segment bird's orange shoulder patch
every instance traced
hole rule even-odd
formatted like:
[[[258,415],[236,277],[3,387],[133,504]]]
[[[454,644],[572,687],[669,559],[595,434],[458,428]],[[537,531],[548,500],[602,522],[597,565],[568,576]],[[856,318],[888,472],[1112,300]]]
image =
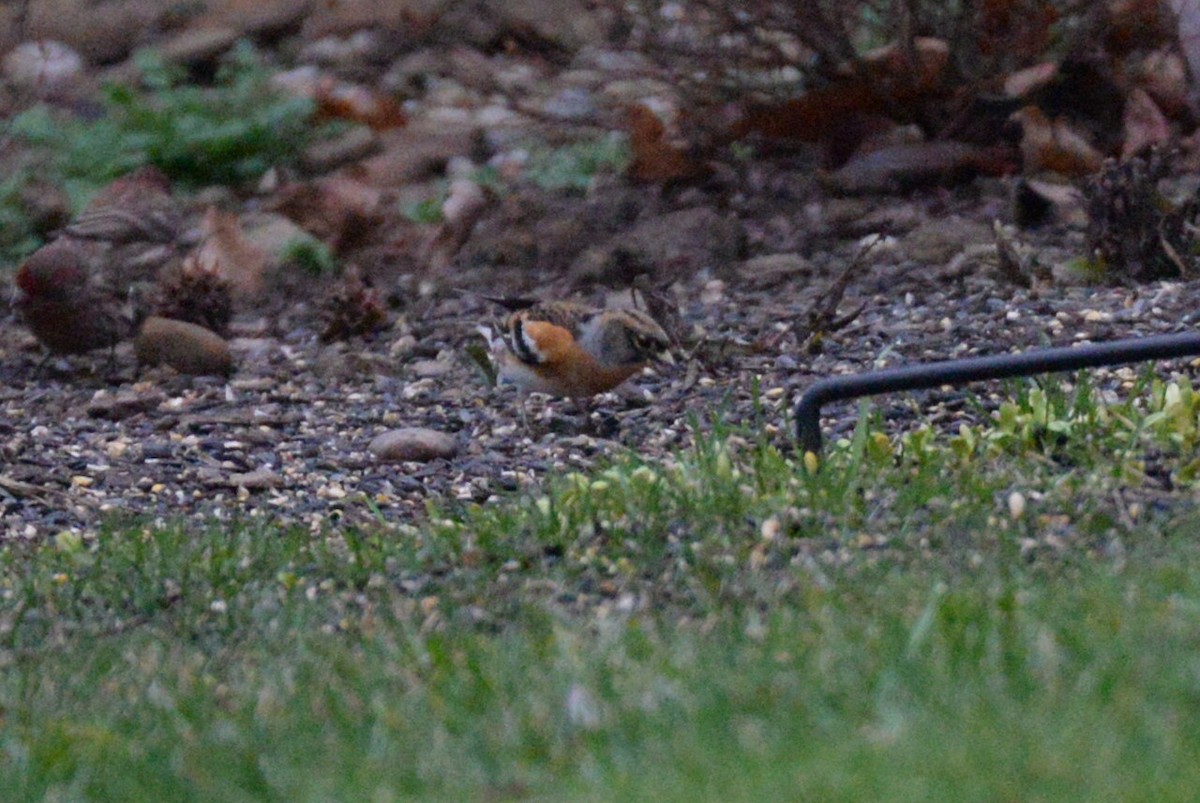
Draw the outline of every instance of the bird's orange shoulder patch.
[[[521,332],[538,357],[538,362],[545,364],[555,364],[564,360],[577,358],[580,349],[573,335],[569,330],[549,322],[524,318],[522,321]]]

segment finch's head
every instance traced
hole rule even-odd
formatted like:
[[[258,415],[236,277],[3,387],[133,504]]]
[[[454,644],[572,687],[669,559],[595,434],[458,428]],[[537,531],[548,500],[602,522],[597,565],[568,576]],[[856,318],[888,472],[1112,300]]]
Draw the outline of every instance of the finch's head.
[[[33,255],[18,269],[14,280],[18,291],[15,303],[20,304],[31,299],[54,300],[68,297],[82,287],[86,280],[83,270],[76,260],[62,258],[66,254],[58,254],[51,244]]]

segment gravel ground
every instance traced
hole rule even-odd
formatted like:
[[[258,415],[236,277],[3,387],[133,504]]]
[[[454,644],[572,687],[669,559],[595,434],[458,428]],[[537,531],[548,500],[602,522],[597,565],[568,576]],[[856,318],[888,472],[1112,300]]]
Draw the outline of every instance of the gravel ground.
[[[808,218],[809,257],[777,260],[716,265],[675,280],[667,294],[677,306],[684,361],[668,374],[647,374],[597,401],[586,421],[571,404],[533,399],[529,430],[521,425],[512,391],[489,388],[466,351],[476,324],[493,313],[485,301],[434,283],[426,297],[394,310],[391,326],[370,340],[321,345],[300,301],[272,319],[240,319],[231,339],[240,367],[229,380],[183,377],[161,368],[138,372],[129,346],[118,349],[111,365],[102,353],[42,367],[39,346],[14,318],[0,324],[0,524],[7,539],[38,539],[69,528],[91,533],[120,515],[197,521],[261,519],[313,527],[412,521],[426,515],[428,502],[449,499],[485,502],[631,449],[652,458],[686,447],[712,417],[757,426],[755,387],[764,425],[785,444],[785,411],[816,377],[902,363],[1179,330],[1193,323],[1196,282],[1117,287],[1016,286],[999,278],[989,262],[988,220],[1004,207],[1005,189],[995,186],[857,202],[860,214],[819,231]],[[892,220],[896,235],[868,253],[839,307],[843,314],[861,309],[843,328],[825,335],[817,354],[801,348],[793,328],[860,252],[861,218]],[[979,416],[977,405],[962,405],[963,392],[949,391],[879,400],[886,421],[899,430],[920,414],[950,428]],[[423,427],[452,436],[454,455],[418,462],[381,461],[367,447],[378,434],[403,427]],[[1078,248],[1078,233],[1052,229],[1030,243],[1045,262]],[[551,269],[513,277],[513,289],[560,293],[565,281]],[[855,404],[830,406],[824,431],[835,436],[853,427]],[[747,205],[740,220],[748,232],[770,232],[773,220]],[[1107,387],[1132,380],[1133,368],[1100,373]],[[474,278],[495,291],[495,279],[482,273]],[[999,387],[980,386],[985,400]]]
[[[430,5],[447,13],[424,37],[389,4],[308,4],[262,0],[250,14],[239,4],[199,4],[187,14],[138,0],[114,0],[86,15],[8,19],[0,31],[7,44],[48,34],[81,52],[66,97],[95,98],[97,77],[129,81],[133,47],[154,43],[179,64],[212,66],[239,36],[280,38],[269,65],[360,90],[355,97],[405,99],[406,128],[358,129],[305,153],[303,179],[295,188],[210,190],[179,201],[194,229],[212,202],[277,245],[305,226],[334,249],[342,267],[353,264],[390,301],[388,326],[371,338],[322,345],[320,307],[331,286],[294,273],[274,278],[270,304],[240,311],[230,334],[238,369],[228,380],[179,376],[162,367],[139,371],[130,346],[40,367],[42,350],[18,320],[0,315],[0,530],[7,539],[39,539],[69,528],[92,534],[115,517],[197,520],[258,518],[310,527],[414,521],[438,500],[490,501],[630,449],[653,459],[687,447],[713,418],[767,428],[790,449],[786,411],[815,378],[888,365],[1179,330],[1193,325],[1195,282],[1096,288],[1062,285],[1070,260],[1086,251],[1077,207],[1035,233],[1014,233],[1027,275],[998,270],[993,220],[1013,221],[1012,186],[991,178],[899,195],[836,197],[819,152],[728,155],[702,183],[664,188],[601,172],[584,195],[535,188],[530,178],[479,199],[485,208],[465,231],[418,224],[400,213],[409,204],[442,197],[448,178],[471,175],[489,159],[512,162],[534,142],[546,149],[599,141],[626,129],[631,104],[657,99],[664,108],[688,109],[687,98],[636,51],[615,49],[602,14],[585,3],[526,4]],[[681,342],[681,364],[664,375],[647,374],[598,400],[586,419],[570,404],[532,400],[530,428],[522,427],[512,392],[490,388],[468,354],[477,326],[496,312],[468,290],[629,303],[628,285],[637,277],[658,291],[656,313]],[[888,426],[900,431],[920,415],[948,428],[983,415],[958,389],[878,400]],[[413,426],[430,430],[411,446],[447,455],[410,462],[382,459],[370,448],[378,435]],[[850,431],[857,405],[829,406],[826,435]],[[841,322],[814,342],[808,336],[812,310],[824,308]],[[1134,369],[1099,373],[1106,388],[1130,381]],[[44,218],[67,212],[42,198]],[[46,53],[33,47],[22,52],[37,65]],[[982,386],[985,410],[999,386]]]

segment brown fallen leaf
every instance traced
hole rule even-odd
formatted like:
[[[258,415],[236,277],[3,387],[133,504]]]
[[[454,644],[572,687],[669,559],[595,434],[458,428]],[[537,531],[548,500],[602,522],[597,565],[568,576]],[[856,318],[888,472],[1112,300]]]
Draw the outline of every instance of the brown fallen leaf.
[[[1104,16],[1101,29],[1103,33],[1103,47],[1107,53],[1118,56],[1141,50],[1150,50],[1160,46],[1173,37],[1172,23],[1174,14],[1170,6],[1183,6],[1189,3],[1167,3],[1160,0],[1108,0],[1101,4]]]
[[[1123,124],[1124,138],[1121,154],[1122,159],[1127,159],[1154,146],[1168,143],[1172,137],[1171,125],[1156,103],[1144,89],[1135,88],[1130,92],[1126,102]]]
[[[341,171],[313,182],[292,184],[282,189],[275,210],[330,246],[337,254],[368,241],[383,221],[382,206],[382,190],[360,179],[355,169]]]
[[[319,118],[345,120],[365,125],[376,131],[402,127],[407,123],[406,115],[396,99],[375,89],[340,79],[313,66],[307,65],[275,74],[272,80],[275,85],[288,93],[313,101]]]
[[[1064,120],[1052,120],[1037,106],[1026,106],[1012,116],[1022,127],[1022,137],[1020,147],[1024,171],[1028,174],[1047,170],[1070,176],[1088,175],[1098,170],[1103,161],[1103,155]]]
[[[354,177],[375,188],[399,188],[423,181],[443,177],[448,161],[457,156],[476,157],[482,150],[483,133],[475,123],[456,123],[438,122],[421,124],[417,123],[407,127],[384,132],[379,135],[381,152],[361,161],[361,173],[353,173]]]
[[[315,99],[320,118],[344,120],[363,124],[374,130],[382,130],[404,127],[408,122],[401,105],[393,98],[376,90],[356,84],[329,79],[318,84]]]
[[[662,183],[700,178],[710,172],[709,166],[693,152],[690,146],[677,138],[669,137],[667,127],[661,118],[648,106],[638,103],[629,108],[630,145],[633,156],[627,172],[630,178],[636,181],[648,183]]]
[[[732,127],[731,135],[733,139],[754,136],[776,142],[827,142],[842,134],[851,121],[866,116],[881,116],[886,110],[886,105],[871,88],[862,83],[844,83],[812,90],[800,97],[776,104],[754,104],[744,110],[741,117]]]
[[[209,207],[204,216],[202,223],[204,239],[193,255],[197,268],[214,272],[225,279],[236,293],[243,296],[256,297],[263,293],[268,255],[247,240],[239,219],[236,214],[221,211],[215,207]]]
[[[1014,218],[1020,228],[1032,228],[1051,222],[1082,228],[1087,222],[1083,196],[1079,189],[1072,184],[1021,178],[1014,187]]]
[[[1054,35],[1053,28],[1060,15],[1052,0],[987,0],[980,4],[978,20],[973,28],[980,53],[985,56],[1005,55],[1018,63],[1026,63],[1045,54],[1049,48]]]
[[[1151,96],[1164,114],[1174,118],[1186,113],[1189,107],[1189,81],[1187,67],[1182,56],[1173,50],[1164,48],[1148,54],[1134,67],[1133,74],[1134,81]]]
[[[1047,86],[1059,76],[1059,65],[1054,62],[1045,62],[1010,73],[1004,82],[1004,91],[1007,96],[1013,98],[1025,98]]]
[[[916,37],[912,42],[911,58],[906,48],[895,42],[879,47],[864,54],[861,59],[866,66],[871,80],[887,82],[889,86],[896,85],[906,96],[898,99],[902,102],[910,102],[915,96],[924,95],[938,90],[942,86],[950,56],[950,45],[944,40],[931,37]]]
[[[488,205],[488,195],[476,182],[465,179],[457,179],[451,183],[448,195],[441,208],[442,221],[422,247],[422,261],[435,271],[440,271],[450,267],[455,256],[467,240]]]

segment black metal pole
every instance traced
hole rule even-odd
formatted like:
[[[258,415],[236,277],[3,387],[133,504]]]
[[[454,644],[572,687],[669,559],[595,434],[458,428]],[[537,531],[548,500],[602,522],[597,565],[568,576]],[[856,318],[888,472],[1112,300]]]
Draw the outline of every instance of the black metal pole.
[[[822,406],[830,402],[890,392],[936,388],[945,385],[960,385],[977,381],[1018,377],[1143,361],[1200,355],[1200,331],[1179,334],[1159,335],[1080,345],[906,366],[819,380],[806,391],[795,408],[799,440],[804,451],[819,454],[821,449],[820,415]]]

